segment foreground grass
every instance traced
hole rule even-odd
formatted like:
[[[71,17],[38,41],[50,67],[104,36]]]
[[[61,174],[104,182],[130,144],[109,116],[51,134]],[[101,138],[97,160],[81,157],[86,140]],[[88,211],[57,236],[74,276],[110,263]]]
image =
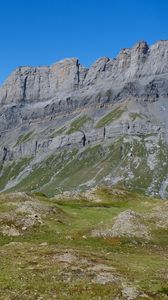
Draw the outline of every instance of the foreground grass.
[[[86,196],[82,195],[77,198],[64,197],[48,199],[42,194],[30,195],[34,201],[38,201],[43,205],[55,208],[52,213],[42,216],[42,224],[31,227],[22,235],[15,237],[0,235],[0,299],[59,299],[63,300],[70,299],[88,300],[93,299],[128,299],[123,292],[124,286],[136,288],[140,293],[134,299],[168,299],[167,294],[167,255],[168,257],[166,232],[163,228],[155,232],[151,241],[147,241],[139,239],[121,238],[101,238],[91,236],[91,230],[110,225],[115,217],[121,212],[130,208],[137,212],[150,212],[152,208],[162,204],[161,200],[149,198],[135,193],[123,190],[113,190],[106,188],[100,188],[95,191],[95,201],[88,200]],[[11,212],[11,195],[0,195],[0,225],[2,225],[2,213]],[[21,195],[13,194],[12,199],[13,207],[25,200]]]

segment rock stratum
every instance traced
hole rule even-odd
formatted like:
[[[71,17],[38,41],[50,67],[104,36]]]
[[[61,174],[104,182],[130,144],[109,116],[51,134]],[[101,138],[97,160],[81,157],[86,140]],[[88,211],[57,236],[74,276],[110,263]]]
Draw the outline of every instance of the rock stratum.
[[[99,185],[120,185],[135,189],[144,193],[168,197],[168,79],[168,41],[160,41],[149,47],[145,41],[139,42],[131,49],[123,48],[115,60],[104,57],[96,61],[89,69],[82,66],[77,58],[66,59],[47,67],[18,67],[0,88],[0,159],[1,163],[0,184],[0,191],[40,191],[49,196],[62,192],[76,190],[81,191]]]

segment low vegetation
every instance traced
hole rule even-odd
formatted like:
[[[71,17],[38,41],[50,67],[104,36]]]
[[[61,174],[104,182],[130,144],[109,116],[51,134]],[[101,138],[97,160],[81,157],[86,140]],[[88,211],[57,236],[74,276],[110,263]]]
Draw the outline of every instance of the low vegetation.
[[[6,187],[6,184],[11,182],[19,176],[19,180],[15,180],[14,184],[11,188],[9,183],[8,186],[8,191],[40,191],[50,197],[65,191],[79,190],[83,191],[100,184],[109,185],[119,185],[144,194],[153,192],[156,197],[162,190],[162,185],[167,178],[168,154],[167,145],[160,141],[155,142],[155,136],[147,136],[129,139],[126,137],[122,136],[114,140],[112,144],[105,147],[101,144],[89,145],[86,140],[86,146],[81,148],[80,150],[76,148],[53,153],[48,156],[39,163],[30,158],[20,160],[8,163],[5,162],[1,167],[0,180],[0,191]],[[25,176],[20,176],[28,167],[31,160],[31,166]],[[164,194],[167,190],[167,186],[165,183]]]
[[[21,135],[20,136],[17,141],[15,145],[16,146],[21,144],[22,143],[29,141],[32,137],[34,132],[33,131],[29,131],[31,132],[25,133]]]
[[[152,217],[153,212],[161,212],[157,216],[157,223],[164,218],[164,212],[167,208],[167,203],[155,198],[150,198],[120,188],[112,189],[101,187],[82,194],[65,194],[49,199],[41,193],[31,194],[22,193],[0,194],[0,263],[1,267],[0,278],[0,299],[43,299],[47,300],[56,299],[68,300],[75,299],[81,300],[102,299],[118,299],[122,300],[133,299],[139,300],[150,299],[162,300],[167,298],[167,272],[168,268],[167,259],[168,252],[167,227],[158,227],[156,221]],[[93,236],[93,231],[113,228],[115,221],[122,213],[131,210],[143,216],[151,236],[150,239],[131,237]]]
[[[87,115],[84,115],[74,120],[71,124],[69,130],[65,133],[70,134],[71,134],[83,128],[83,127],[87,122],[91,120]]]
[[[63,134],[66,129],[65,125],[64,127],[59,128],[61,129],[55,130],[48,136],[51,138],[53,138],[59,135]]]
[[[19,173],[23,171],[29,164],[32,158],[24,158],[17,161],[11,162],[9,164],[2,166],[4,165],[1,165],[0,182],[0,190],[3,190],[5,188],[6,184],[10,182],[10,181],[15,179]]]
[[[119,107],[113,110],[102,118],[103,119],[100,119],[96,125],[96,128],[100,128],[108,125],[117,119],[120,118],[123,113],[124,113],[125,109],[124,107],[123,109]]]
[[[137,119],[141,119],[140,120],[144,119],[145,116],[141,114],[136,112],[133,112],[129,114],[131,119],[133,122]]]

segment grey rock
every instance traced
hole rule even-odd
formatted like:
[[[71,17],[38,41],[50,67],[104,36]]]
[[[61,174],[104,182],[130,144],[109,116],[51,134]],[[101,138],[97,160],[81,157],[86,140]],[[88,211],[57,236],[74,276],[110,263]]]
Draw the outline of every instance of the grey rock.
[[[108,237],[126,237],[137,238],[150,239],[150,234],[148,228],[144,223],[143,216],[131,210],[126,210],[118,215],[116,218],[114,223],[111,229],[110,228],[103,230],[94,230],[92,233],[93,236]]]
[[[145,77],[149,82],[149,79],[156,75],[165,75],[168,71],[167,63],[168,59],[168,41],[161,41],[150,47],[149,48],[146,42],[140,42],[131,49],[123,49],[116,59],[101,58],[94,63],[89,70],[81,66],[78,60],[74,58],[61,61],[49,67],[20,67],[15,70],[0,89],[0,101],[2,104],[13,103],[37,102],[51,99],[57,97],[57,101],[69,99],[69,101],[74,101],[76,97],[83,99],[88,94],[86,89],[89,89],[89,94],[92,95],[92,90],[93,86],[96,86],[97,91],[101,92],[102,89],[115,88],[112,84],[117,82],[117,86],[124,87],[125,83],[133,82],[138,79],[144,85],[143,77]],[[151,90],[154,94],[154,89]]]
[[[135,287],[129,286],[125,286],[122,291],[122,296],[123,294],[124,299],[131,300],[137,299],[140,294],[141,294]]]
[[[78,59],[73,58],[71,59],[66,59],[60,62],[49,67],[20,67],[15,70],[7,80],[1,89],[0,94],[1,103],[5,103],[5,104],[13,102],[15,103],[20,102],[31,101],[41,101],[49,99],[55,96],[58,91],[69,91],[77,89],[82,83],[84,79],[87,69],[84,68],[79,64]]]

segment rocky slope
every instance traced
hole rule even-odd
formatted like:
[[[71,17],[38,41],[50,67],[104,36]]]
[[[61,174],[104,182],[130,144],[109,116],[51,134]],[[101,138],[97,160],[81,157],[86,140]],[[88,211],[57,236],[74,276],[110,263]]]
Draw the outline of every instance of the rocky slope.
[[[1,191],[12,190],[40,190],[50,196],[68,190],[85,190],[98,184],[123,185],[154,195],[158,194],[162,197],[168,197],[168,121],[167,117],[168,103],[168,41],[160,41],[149,47],[146,42],[139,42],[131,49],[123,49],[116,59],[100,58],[88,69],[83,67],[76,58],[64,60],[49,67],[19,67],[13,72],[0,89],[0,158],[1,162],[0,185]]]

